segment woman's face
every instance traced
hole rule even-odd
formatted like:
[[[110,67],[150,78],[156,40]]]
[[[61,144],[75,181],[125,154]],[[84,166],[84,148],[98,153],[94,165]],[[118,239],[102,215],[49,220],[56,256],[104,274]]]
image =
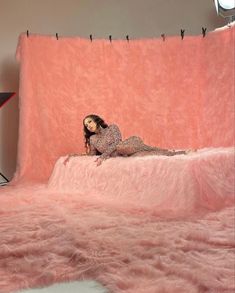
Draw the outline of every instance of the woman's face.
[[[84,126],[91,132],[96,132],[97,128],[97,125],[92,118],[89,117],[85,119],[84,122]]]

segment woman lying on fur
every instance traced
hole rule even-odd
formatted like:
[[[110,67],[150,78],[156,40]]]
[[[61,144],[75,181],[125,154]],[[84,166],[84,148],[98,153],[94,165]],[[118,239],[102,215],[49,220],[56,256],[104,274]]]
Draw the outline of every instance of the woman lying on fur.
[[[84,118],[83,123],[85,142],[86,154],[81,155],[100,155],[95,161],[97,164],[97,166],[101,165],[103,161],[111,157],[122,156],[136,156],[155,155],[159,155],[172,156],[182,154],[187,154],[192,150],[183,150],[179,151],[171,150],[150,146],[145,144],[141,138],[136,136],[132,136],[127,139],[123,140],[122,139],[121,133],[117,125],[113,124],[109,125],[108,126],[102,118],[94,114],[90,114]],[[78,156],[78,154],[70,154],[63,163],[66,164],[72,156]]]

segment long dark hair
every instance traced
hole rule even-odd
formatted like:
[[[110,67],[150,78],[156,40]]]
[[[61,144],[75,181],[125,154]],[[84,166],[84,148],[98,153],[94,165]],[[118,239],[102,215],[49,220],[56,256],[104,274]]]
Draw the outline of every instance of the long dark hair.
[[[105,128],[109,127],[108,126],[106,122],[99,116],[94,114],[89,114],[91,115],[87,115],[83,120],[83,128],[85,141],[85,145],[86,151],[90,144],[90,137],[95,134],[94,133],[89,131],[86,127],[85,125],[85,121],[87,118],[91,118],[96,124],[98,128],[100,127]]]

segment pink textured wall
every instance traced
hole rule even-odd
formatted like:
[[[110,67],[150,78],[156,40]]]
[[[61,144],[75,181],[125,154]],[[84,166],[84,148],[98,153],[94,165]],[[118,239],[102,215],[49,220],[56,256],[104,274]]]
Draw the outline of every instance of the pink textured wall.
[[[42,180],[48,178],[56,159],[66,153],[83,151],[82,119],[86,114],[95,113],[102,116],[109,123],[118,123],[125,139],[131,135],[139,135],[149,144],[169,148],[194,148],[228,146],[234,145],[234,65],[234,27],[226,30],[210,33],[204,38],[197,36],[186,37],[183,41],[178,37],[169,38],[164,42],[160,39],[135,40],[128,42],[123,40],[110,42],[106,40],[94,40],[91,44],[89,40],[78,38],[59,38],[36,35],[21,35],[19,42],[17,54],[20,64],[20,128],[18,154],[17,178]]]

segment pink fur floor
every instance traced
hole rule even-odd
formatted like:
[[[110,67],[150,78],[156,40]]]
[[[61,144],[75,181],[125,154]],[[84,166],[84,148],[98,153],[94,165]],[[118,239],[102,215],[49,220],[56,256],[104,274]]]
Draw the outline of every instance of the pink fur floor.
[[[115,158],[103,163],[97,171],[93,158],[73,158],[66,166],[62,165],[65,157],[59,158],[48,184],[41,184],[10,186],[2,188],[0,212],[0,293],[13,292],[21,288],[44,286],[57,282],[76,280],[94,279],[100,282],[112,292],[146,292],[150,293],[177,292],[181,293],[224,292],[235,292],[234,275],[235,224],[234,205],[234,152],[232,148],[227,149],[203,150],[189,156],[157,157],[154,163],[151,157],[137,158]],[[105,177],[112,161],[116,159],[117,169],[124,169],[131,174],[116,175],[119,180],[129,178],[135,188],[121,182],[111,189],[106,178],[99,178],[90,185],[93,171]],[[149,176],[154,180],[166,183],[157,187],[153,183],[139,180],[141,176]],[[151,164],[155,165],[155,172],[160,178],[150,174],[144,174],[147,170],[151,171]],[[179,170],[187,170],[185,174],[189,173],[189,165],[195,172],[186,178]],[[141,173],[132,171],[134,165]],[[170,172],[170,165],[174,166],[174,172]],[[173,183],[172,188],[168,188],[169,181]],[[147,189],[141,191],[143,182]],[[136,199],[129,191],[136,192]],[[178,185],[179,195],[174,185]],[[100,187],[104,192],[99,192]],[[220,173],[216,172],[220,167]],[[196,180],[192,185],[192,179]],[[201,177],[195,176],[199,173]]]
[[[234,292],[234,208],[226,208],[221,211],[207,214],[199,219],[177,220],[166,220],[154,217],[146,213],[128,214],[114,208],[97,206],[91,204],[80,198],[75,194],[50,194],[46,196],[42,186],[20,190],[7,193],[8,197],[2,198],[0,230],[1,234],[0,285],[0,293],[6,293],[21,288],[47,285],[56,282],[86,279],[96,279],[109,288],[111,292],[214,292]]]
[[[146,213],[136,215],[123,213],[112,208],[94,206],[78,199],[76,195],[65,195],[51,194],[46,199],[45,192],[35,187],[34,190],[19,190],[14,195],[14,201],[17,205],[11,206],[11,201],[3,199],[1,210],[1,230],[0,292],[5,293],[26,287],[43,286],[56,282],[72,280],[95,279],[108,287],[111,292],[214,292],[234,292],[234,208],[228,208],[216,213],[210,213],[200,219],[168,221],[151,216]]]

